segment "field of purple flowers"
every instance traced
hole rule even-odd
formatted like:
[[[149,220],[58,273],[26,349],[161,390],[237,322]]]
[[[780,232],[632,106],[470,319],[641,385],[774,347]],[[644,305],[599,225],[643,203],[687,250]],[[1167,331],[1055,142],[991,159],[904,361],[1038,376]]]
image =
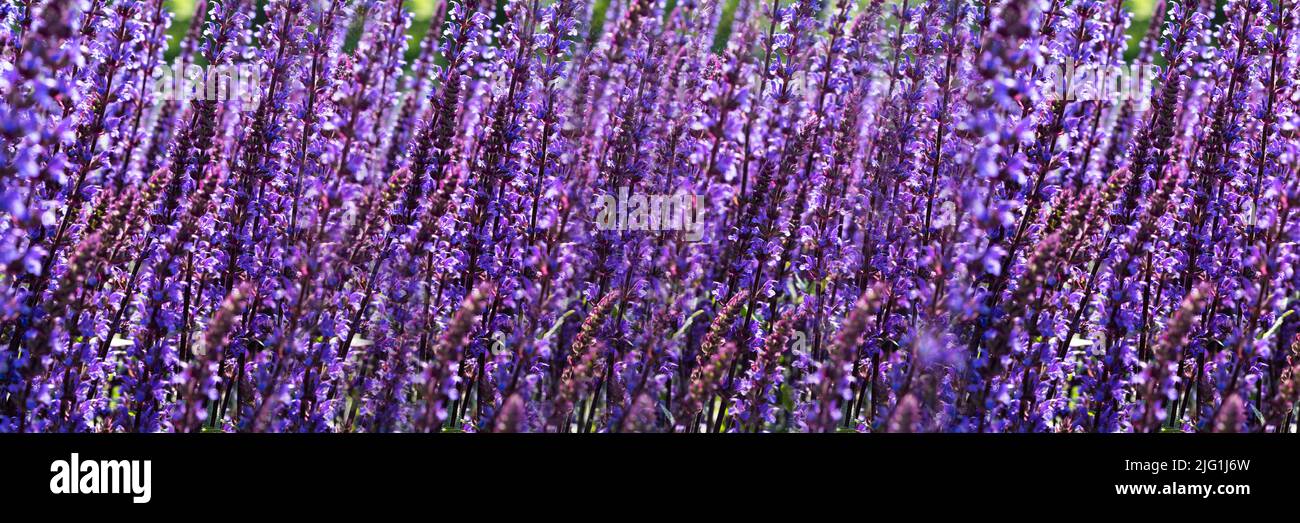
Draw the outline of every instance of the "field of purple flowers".
[[[1300,373],[1300,163],[1297,0],[1156,1],[1149,30],[1128,38],[1132,14],[1122,0],[738,0],[614,0],[596,10],[588,0],[440,1],[422,40],[408,38],[413,16],[401,0],[198,0],[190,27],[176,32],[163,0],[6,0],[0,17],[0,432],[262,431],[731,432],[1294,432]]]

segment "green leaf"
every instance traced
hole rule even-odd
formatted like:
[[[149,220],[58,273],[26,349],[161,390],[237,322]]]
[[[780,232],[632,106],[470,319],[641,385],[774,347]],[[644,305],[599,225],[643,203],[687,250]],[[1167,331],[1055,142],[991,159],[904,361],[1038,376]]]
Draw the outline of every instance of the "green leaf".
[[[1291,315],[1295,310],[1288,310],[1277,318],[1269,330],[1259,335],[1257,339],[1261,340],[1272,337],[1280,329],[1287,317]]]
[[[698,310],[693,313],[674,334],[673,337],[675,339],[683,335],[690,327],[693,323],[696,317],[703,314],[704,310]]]
[[[658,402],[658,406],[661,412],[665,417],[670,427],[676,425],[674,416],[672,414],[662,402]]]
[[[567,318],[575,312],[573,309],[568,310],[558,318],[550,329],[537,339],[542,340],[552,337],[560,329]]]
[[[1261,425],[1266,423],[1265,417],[1263,413],[1256,407],[1254,403],[1248,403],[1250,409],[1255,415]]]
[[[778,395],[778,403],[789,412],[795,408],[794,399],[794,390],[786,384],[781,384]]]

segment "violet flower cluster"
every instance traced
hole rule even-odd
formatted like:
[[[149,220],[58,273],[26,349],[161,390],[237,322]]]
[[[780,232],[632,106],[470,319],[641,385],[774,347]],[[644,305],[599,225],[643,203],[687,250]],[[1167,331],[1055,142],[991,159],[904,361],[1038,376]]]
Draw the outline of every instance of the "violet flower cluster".
[[[176,33],[164,0],[10,0],[0,13],[0,432],[480,432],[1295,432],[1300,368],[1300,135],[1297,0],[1156,1],[1149,31],[1129,37],[1132,13],[1121,0],[616,0],[449,0],[437,3],[423,40],[411,40],[413,15],[401,0],[198,0],[192,25]],[[190,92],[159,91],[156,80],[163,69],[202,73]],[[212,71],[251,71],[251,90],[211,89]],[[1135,89],[1116,91],[1085,71],[1136,71]]]

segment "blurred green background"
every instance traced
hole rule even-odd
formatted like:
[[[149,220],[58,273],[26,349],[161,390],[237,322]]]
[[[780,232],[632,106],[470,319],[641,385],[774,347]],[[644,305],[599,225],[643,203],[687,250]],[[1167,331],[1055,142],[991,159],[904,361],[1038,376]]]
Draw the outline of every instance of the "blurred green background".
[[[418,43],[428,28],[428,19],[433,16],[436,0],[406,0],[405,3],[414,14],[414,21],[410,30],[411,39],[408,48],[408,63],[418,54]],[[172,37],[168,54],[168,60],[175,56],[180,42],[190,24],[196,0],[167,0],[169,7],[176,16],[174,22],[169,31]],[[1156,0],[1124,0],[1126,4],[1134,15],[1129,31],[1130,37],[1128,53],[1130,57],[1135,54],[1138,42],[1147,29],[1152,10]],[[723,47],[730,32],[735,8],[739,0],[724,0],[722,17],[714,45],[715,50],[719,50]],[[595,0],[592,19],[598,21],[595,25],[583,24],[592,29],[591,34],[600,34],[604,14],[610,0]],[[358,28],[353,28],[353,39]],[[259,7],[259,18],[263,16]],[[259,6],[265,2],[258,0]]]

